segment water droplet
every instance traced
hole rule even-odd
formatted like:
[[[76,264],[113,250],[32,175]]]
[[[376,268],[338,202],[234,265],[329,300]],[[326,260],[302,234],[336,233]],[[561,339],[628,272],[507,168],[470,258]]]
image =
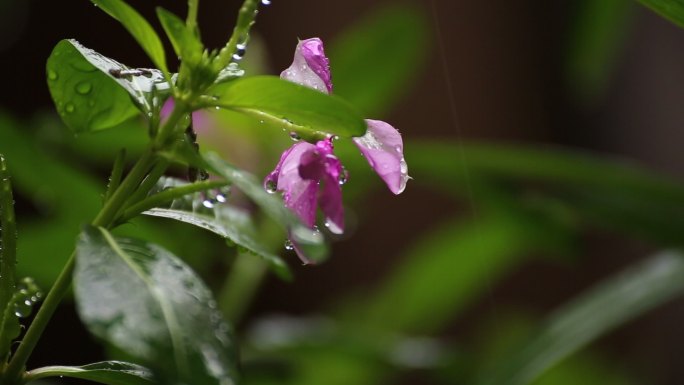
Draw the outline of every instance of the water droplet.
[[[53,70],[48,70],[48,79],[53,81],[58,79],[58,74]]]
[[[324,224],[327,229],[334,234],[342,234],[343,232],[342,228],[341,228],[333,222],[328,219],[325,220]]]
[[[85,95],[91,92],[92,88],[92,84],[89,82],[81,82],[77,84],[75,88],[76,92],[82,95]]]
[[[398,153],[402,153],[402,147],[400,146],[396,146],[395,149],[396,152]]]
[[[75,108],[75,106],[71,103],[67,103],[65,107],[66,112],[70,113],[74,112]]]
[[[220,107],[219,106],[215,106],[215,110],[220,110]]]
[[[271,0],[263,0],[261,1],[262,5],[269,5],[271,4]]]
[[[339,183],[340,185],[344,185],[348,181],[349,177],[349,173],[347,169],[343,167],[342,166],[342,171],[339,176]]]
[[[215,198],[217,202],[221,203],[225,203],[226,201],[227,200],[225,195],[221,193],[218,193]]]
[[[290,138],[294,141],[298,141],[301,140],[301,136],[297,133],[293,131],[289,133]]]
[[[291,241],[289,239],[285,241],[284,248],[289,251],[294,250],[294,247]]]
[[[276,192],[277,190],[277,183],[274,179],[270,179],[265,182],[265,189],[268,193],[272,194]]]
[[[207,208],[212,208],[214,207],[214,203],[213,201],[209,199],[205,199],[202,203],[203,206]]]
[[[31,314],[32,310],[32,303],[29,301],[17,301],[14,305],[14,312],[15,316],[22,318],[27,317]]]

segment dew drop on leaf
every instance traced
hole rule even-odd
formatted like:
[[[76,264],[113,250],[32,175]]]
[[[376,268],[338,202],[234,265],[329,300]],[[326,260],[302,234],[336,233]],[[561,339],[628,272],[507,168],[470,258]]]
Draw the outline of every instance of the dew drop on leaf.
[[[58,79],[58,74],[53,70],[48,70],[48,79],[53,81]]]
[[[75,106],[71,103],[67,103],[65,107],[66,112],[70,113],[74,112],[75,108]]]
[[[92,89],[92,84],[89,82],[80,82],[82,83],[78,83],[75,87],[76,92],[82,95],[86,95],[90,93]]]

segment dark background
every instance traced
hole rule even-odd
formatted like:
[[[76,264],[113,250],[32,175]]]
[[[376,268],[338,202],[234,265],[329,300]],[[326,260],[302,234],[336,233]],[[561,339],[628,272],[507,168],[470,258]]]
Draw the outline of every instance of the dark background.
[[[570,90],[564,70],[572,23],[579,1],[487,1],[424,0],[415,2],[424,8],[432,24],[433,37],[423,67],[415,85],[387,118],[408,140],[421,138],[486,139],[568,145],[626,157],[674,177],[684,177],[683,135],[680,121],[684,121],[684,32],[643,7],[634,4],[604,93],[589,105],[578,102]],[[350,287],[369,287],[391,266],[394,258],[431,225],[454,215],[473,215],[464,207],[410,184],[404,195],[391,199],[381,190],[363,202],[363,218],[353,238],[335,245],[333,260],[319,267],[298,269],[294,285],[269,279],[252,310],[253,316],[273,312],[306,313],[325,306],[332,297]],[[36,111],[53,108],[45,83],[44,64],[54,45],[62,38],[74,38],[106,55],[134,66],[151,66],[133,40],[117,23],[85,1],[2,1],[0,8],[0,72],[2,80],[0,107],[26,119]],[[494,316],[499,308],[519,306],[544,312],[580,292],[583,288],[651,251],[649,245],[609,233],[590,231],[584,235],[580,261],[558,265],[537,261],[517,270],[502,282],[493,282],[487,298],[475,306],[447,332],[452,339],[469,339],[469,331],[482,315]],[[599,341],[612,358],[656,384],[679,384],[684,376],[680,357],[684,356],[684,334],[679,330],[684,321],[684,301],[677,301],[646,315]],[[262,7],[255,29],[265,40],[274,74],[289,65],[296,37],[320,36],[324,41],[382,2],[362,1],[273,0],[270,6]],[[73,309],[66,307],[56,315],[32,364],[78,364],[91,360],[101,353],[82,329]],[[201,1],[200,24],[207,46],[220,47],[230,34],[238,1]],[[185,1],[129,1],[158,26],[152,13],[157,4],[184,15]],[[71,347],[67,352],[53,348],[64,344]]]

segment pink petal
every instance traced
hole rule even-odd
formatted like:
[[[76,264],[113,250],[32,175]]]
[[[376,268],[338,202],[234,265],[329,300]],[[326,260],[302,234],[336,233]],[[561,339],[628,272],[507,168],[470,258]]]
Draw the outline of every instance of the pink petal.
[[[317,181],[302,178],[300,174],[299,169],[303,157],[308,157],[310,153],[315,152],[316,148],[314,145],[306,142],[299,142],[294,145],[283,153],[279,162],[275,169],[265,180],[265,186],[267,190],[271,190],[274,182],[277,191],[283,191],[283,198],[286,206],[292,211],[309,227],[313,227],[315,223],[316,213],[316,199],[318,187]]]
[[[409,178],[407,166],[403,154],[403,144],[401,136],[395,128],[383,121],[366,119],[367,127],[367,131],[365,135],[357,138],[353,138],[354,142],[368,161],[370,165],[374,170],[385,182],[391,191],[395,194],[400,194],[404,189]]]
[[[329,61],[324,52],[322,41],[318,38],[313,38],[300,41],[296,47],[293,62],[290,67],[283,71],[280,76],[284,79],[326,93],[332,93],[332,88],[331,75],[329,67]]]

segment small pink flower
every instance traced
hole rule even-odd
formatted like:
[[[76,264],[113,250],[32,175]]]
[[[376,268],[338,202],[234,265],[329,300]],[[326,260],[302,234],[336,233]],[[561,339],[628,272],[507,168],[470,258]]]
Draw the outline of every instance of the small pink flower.
[[[339,160],[333,153],[332,137],[314,144],[303,142],[297,143],[283,153],[274,171],[267,176],[264,183],[267,190],[272,192],[282,191],[285,204],[292,211],[310,228],[314,228],[317,208],[320,207],[325,217],[326,225],[331,232],[341,234],[344,228],[344,224],[340,178],[346,180],[345,172]],[[403,144],[401,136],[397,130],[386,122],[366,119],[367,128],[366,135],[352,139],[372,168],[384,181],[392,193],[399,194],[404,190],[409,176],[403,154]],[[299,41],[296,48],[292,65],[281,73],[281,78],[327,93],[333,92],[328,58],[325,55],[322,41],[318,37]],[[308,260],[293,241],[294,249],[303,261]]]

